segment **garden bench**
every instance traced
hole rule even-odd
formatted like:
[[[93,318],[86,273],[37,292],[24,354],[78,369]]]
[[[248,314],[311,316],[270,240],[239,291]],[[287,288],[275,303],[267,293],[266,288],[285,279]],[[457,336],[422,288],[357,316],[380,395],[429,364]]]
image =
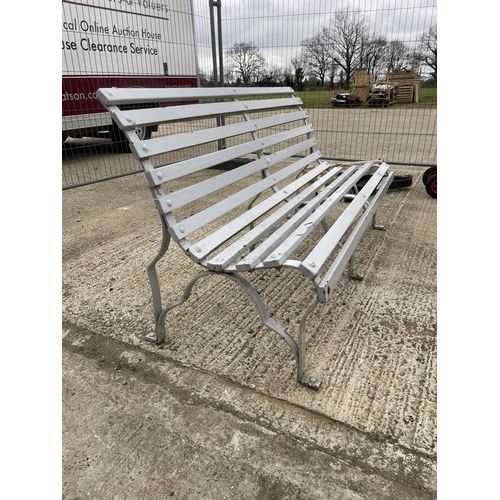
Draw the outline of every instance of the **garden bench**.
[[[153,297],[155,331],[145,337],[158,344],[165,340],[165,316],[171,309],[185,303],[196,280],[209,275],[223,276],[238,284],[254,302],[262,322],[285,341],[295,357],[298,382],[318,390],[321,380],[305,372],[305,323],[318,304],[328,300],[346,267],[350,278],[362,279],[353,272],[353,254],[366,228],[384,229],[376,224],[376,211],[394,176],[385,162],[369,162],[348,166],[333,166],[322,160],[303,104],[291,88],[221,88],[102,88],[97,93],[98,100],[109,110],[114,121],[126,135],[135,158],[141,162],[162,223],[163,239],[159,252],[147,269]],[[301,319],[297,342],[276,320],[270,317],[258,292],[243,276],[247,272],[259,272],[274,268],[292,268],[311,280],[315,292]],[[201,266],[200,272],[188,283],[179,302],[163,308],[156,265],[166,252],[171,240],[175,241],[190,259]],[[134,130],[146,126],[158,127],[158,132],[146,140],[141,140]],[[362,188],[358,189],[355,183],[368,174],[372,174]]]

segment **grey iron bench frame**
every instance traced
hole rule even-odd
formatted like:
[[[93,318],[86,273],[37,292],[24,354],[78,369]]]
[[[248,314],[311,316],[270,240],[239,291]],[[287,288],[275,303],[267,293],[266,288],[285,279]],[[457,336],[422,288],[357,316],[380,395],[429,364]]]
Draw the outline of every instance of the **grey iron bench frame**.
[[[394,177],[387,164],[370,162],[345,168],[322,161],[307,113],[291,88],[222,88],[177,89],[111,88],[98,89],[97,96],[127,137],[134,155],[141,163],[162,222],[163,238],[160,250],[147,269],[153,297],[155,330],[145,338],[159,344],[165,340],[165,317],[171,309],[185,303],[197,279],[214,274],[226,277],[239,285],[255,303],[261,321],[285,341],[295,357],[298,382],[318,390],[321,380],[305,372],[306,351],[305,332],[306,320],[318,304],[327,301],[346,267],[350,278],[362,279],[353,272],[353,253],[370,222],[374,229],[385,229],[376,224],[376,211]],[[292,268],[310,279],[316,293],[301,317],[297,343],[283,326],[270,317],[258,292],[242,275],[246,272],[261,271],[270,268]],[[172,239],[177,242],[187,256],[203,268],[187,285],[180,301],[163,308],[156,265],[166,252]],[[134,130],[141,126],[158,126],[158,133],[167,135],[140,141]],[[228,166],[228,162],[236,166],[200,180],[196,175],[206,169]],[[180,190],[171,193],[171,182],[178,179],[187,181]],[[358,191],[356,182],[369,172],[371,179]],[[214,203],[211,195],[226,192],[228,196]],[[339,213],[329,227],[326,219],[335,209]],[[187,205],[194,206],[195,213],[184,211]],[[322,225],[319,237],[313,228]],[[206,204],[202,209],[196,203]]]

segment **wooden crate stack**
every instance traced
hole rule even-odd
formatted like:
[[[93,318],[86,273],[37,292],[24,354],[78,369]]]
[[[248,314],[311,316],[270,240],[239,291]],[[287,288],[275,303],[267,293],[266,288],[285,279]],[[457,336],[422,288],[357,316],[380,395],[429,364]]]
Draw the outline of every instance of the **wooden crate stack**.
[[[417,103],[419,93],[421,77],[412,71],[404,71],[400,72],[386,73],[386,82],[397,88],[397,94],[396,103]]]
[[[359,96],[362,102],[366,102],[367,99],[371,91],[371,89],[374,83],[374,75],[368,74],[368,70],[365,68],[356,69],[354,84],[353,82],[351,89],[351,92]]]

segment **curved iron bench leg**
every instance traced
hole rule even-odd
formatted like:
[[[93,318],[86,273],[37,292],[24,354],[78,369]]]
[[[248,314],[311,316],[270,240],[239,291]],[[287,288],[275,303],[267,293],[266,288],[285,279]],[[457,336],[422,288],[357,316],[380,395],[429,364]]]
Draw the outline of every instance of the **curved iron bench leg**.
[[[298,382],[306,386],[315,389],[319,389],[321,382],[318,378],[309,375],[305,373],[305,325],[307,318],[312,312],[319,302],[317,299],[306,311],[302,318],[299,329],[299,347],[282,326],[268,315],[266,308],[259,294],[250,283],[240,276],[236,274],[222,273],[211,271],[203,271],[197,275],[186,285],[181,299],[162,310],[157,319],[157,329],[156,334],[151,334],[147,338],[154,341],[159,344],[165,340],[165,319],[168,312],[174,308],[182,305],[189,297],[192,291],[194,285],[199,279],[210,275],[223,276],[231,280],[240,286],[247,294],[255,304],[260,318],[264,325],[279,335],[285,342],[293,353],[296,362]],[[151,335],[155,335],[154,339]]]
[[[164,323],[160,319],[162,311],[162,306],[161,291],[156,270],[156,265],[166,252],[169,246],[171,239],[170,235],[163,217],[160,217],[162,226],[162,243],[157,255],[150,263],[147,268],[147,273],[149,280],[153,298],[155,326],[155,331],[146,335],[146,340],[159,344],[165,340],[165,334]]]

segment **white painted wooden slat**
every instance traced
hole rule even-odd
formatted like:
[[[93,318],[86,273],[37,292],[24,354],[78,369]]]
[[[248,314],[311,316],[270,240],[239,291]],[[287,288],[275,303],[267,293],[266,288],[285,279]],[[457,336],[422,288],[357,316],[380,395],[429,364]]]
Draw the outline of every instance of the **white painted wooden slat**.
[[[288,140],[293,139],[312,132],[312,125],[308,124],[300,127],[235,146],[222,150],[206,154],[202,158],[196,157],[160,167],[155,168],[154,171],[147,172],[146,176],[151,187],[157,186],[161,184],[220,164],[267,148]],[[313,138],[314,144],[317,140]]]
[[[336,285],[355,249],[358,243],[362,237],[366,229],[371,222],[371,218],[376,211],[389,187],[394,177],[394,173],[390,171],[389,175],[382,180],[368,208],[362,215],[351,232],[334,261],[322,279],[319,284],[319,288],[323,290],[320,300],[325,302]]]
[[[332,251],[338,244],[350,225],[358,214],[385,174],[388,169],[388,165],[383,163],[372,176],[355,198],[351,201],[349,205],[339,217],[335,223],[330,229],[316,245],[315,247],[304,260],[301,269],[304,274],[312,278],[318,274],[319,270],[327,260]]]
[[[207,267],[214,270],[222,270],[227,268],[233,260],[239,257],[260,240],[268,234],[290,214],[299,209],[306,199],[320,189],[338,174],[341,168],[336,166],[335,168],[321,176],[317,181],[310,185],[294,197],[289,199],[285,204],[260,223],[206,263]],[[296,192],[297,187],[292,185],[293,183],[282,190],[285,196],[292,192]],[[322,164],[323,168],[328,164]]]
[[[211,206],[191,217],[187,218],[170,228],[169,232],[175,240],[183,238],[226,213],[230,210],[244,203],[284,179],[292,175],[302,169],[310,163],[312,157],[318,158],[319,154],[315,153],[299,160],[264,179]]]
[[[196,104],[149,108],[145,109],[129,110],[118,111],[113,113],[113,117],[122,130],[131,130],[137,127],[159,124],[179,120],[185,120],[197,118],[202,118],[246,112],[254,112],[264,110],[272,110],[286,107],[299,106],[303,104],[299,98],[285,98],[281,99],[274,99],[243,101],[236,101],[213,103]]]
[[[164,137],[155,138],[144,141],[137,141],[130,145],[136,159],[141,159],[185,148],[199,145],[239,135],[258,131],[267,128],[306,119],[309,114],[305,111],[297,111],[299,112],[286,113],[269,117],[233,124]]]
[[[282,265],[290,256],[293,252],[309,235],[321,222],[324,218],[337,203],[342,200],[345,195],[356,183],[371,167],[374,162],[369,162],[357,170],[354,174],[350,176],[348,181],[344,183],[327,198],[322,205],[313,212],[309,216],[304,222],[277,247],[276,247],[271,255],[263,261],[263,267],[274,267]]]
[[[194,252],[195,257],[200,259],[205,257],[211,253],[226,241],[273,208],[286,199],[292,194],[310,182],[319,175],[321,175],[330,168],[329,164],[325,162],[320,164],[312,170],[304,174],[293,182],[253,207],[241,215],[198,242],[191,247],[190,251]],[[302,162],[306,166],[319,158],[319,152],[315,152],[307,157],[306,162]],[[221,261],[212,264],[217,267]],[[265,223],[262,223],[261,229],[265,228]]]
[[[167,213],[198,199],[217,191],[233,183],[243,179],[257,172],[262,170],[314,146],[315,142],[312,138],[305,141],[241,166],[238,168],[205,180],[199,183],[192,185],[173,193],[170,193],[159,200],[162,208],[162,213]]]
[[[256,97],[264,95],[281,95],[286,94],[291,95],[295,93],[293,89],[289,87],[252,88],[244,87],[238,88],[219,87],[215,88],[164,88],[160,89],[136,88],[100,88],[96,93],[98,100],[107,106],[113,105],[134,104],[139,104],[184,101],[188,102],[194,100],[251,97]]]
[[[327,185],[303,206],[284,224],[274,232],[243,259],[236,264],[236,268],[241,271],[250,270],[273,254],[269,266],[264,262],[266,267],[272,267],[277,256],[274,255],[276,250],[305,219],[310,219],[316,216],[315,225],[319,224],[329,210],[323,210],[326,206],[331,207],[331,203],[326,203],[321,207],[311,216],[312,212],[346,181],[355,171],[357,167],[351,167],[331,183]],[[337,201],[341,199],[344,194],[340,194]],[[346,188],[346,193],[349,189],[350,188]],[[310,193],[314,194],[315,190]],[[286,260],[286,256],[282,260]]]

